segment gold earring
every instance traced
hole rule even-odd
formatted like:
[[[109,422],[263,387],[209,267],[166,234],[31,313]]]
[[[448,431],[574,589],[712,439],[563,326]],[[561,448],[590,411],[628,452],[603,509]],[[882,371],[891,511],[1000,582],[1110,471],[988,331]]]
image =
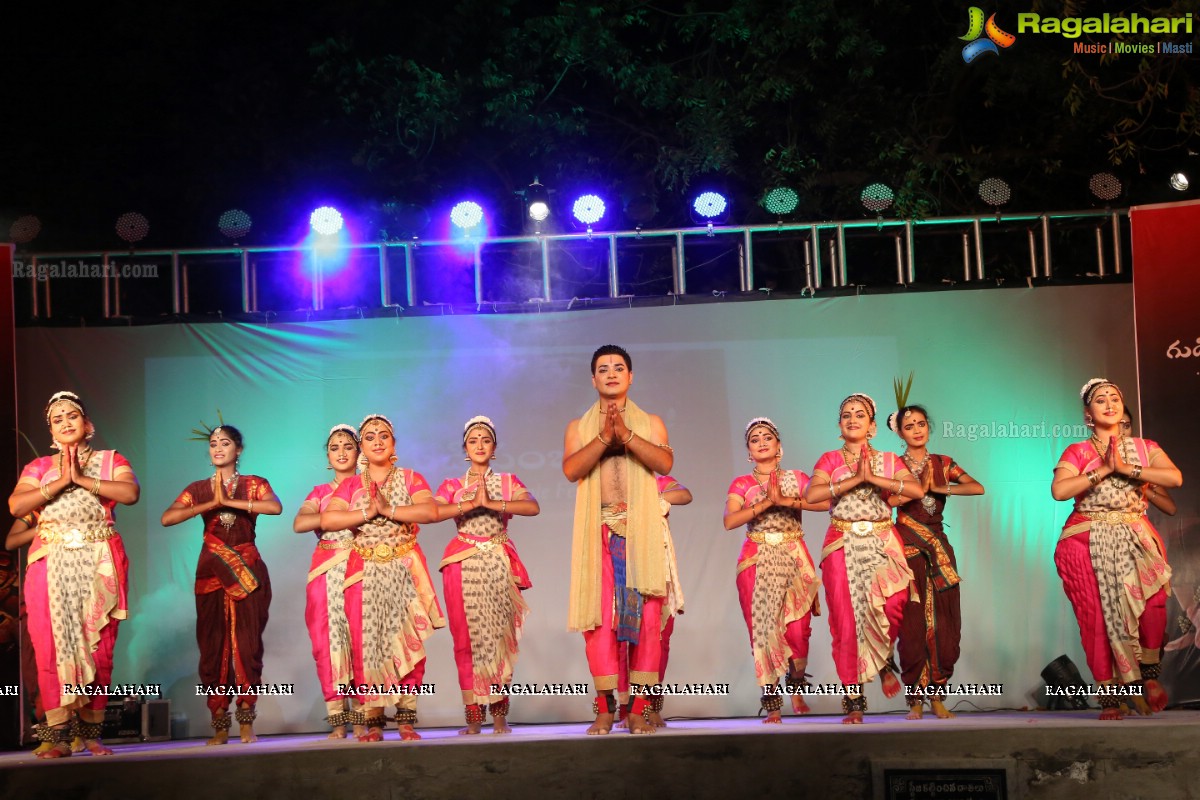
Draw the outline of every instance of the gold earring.
[[[469,462],[470,460],[469,456],[464,456],[464,460],[465,462]]]

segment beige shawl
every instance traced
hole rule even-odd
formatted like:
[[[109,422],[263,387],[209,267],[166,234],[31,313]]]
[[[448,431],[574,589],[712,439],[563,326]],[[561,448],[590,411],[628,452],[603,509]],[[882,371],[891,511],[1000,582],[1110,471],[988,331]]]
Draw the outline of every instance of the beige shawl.
[[[598,466],[578,482],[573,532],[568,629],[574,631],[585,631],[599,627],[602,622],[602,562],[600,470]],[[627,584],[643,595],[662,597],[667,593],[665,570],[663,520],[658,501],[657,483],[653,472],[636,459],[626,457],[628,518],[626,535],[627,555]],[[649,416],[631,401],[627,399],[625,416],[628,427],[642,439],[651,440]],[[598,400],[579,420],[580,439],[586,443],[601,430],[601,406]]]

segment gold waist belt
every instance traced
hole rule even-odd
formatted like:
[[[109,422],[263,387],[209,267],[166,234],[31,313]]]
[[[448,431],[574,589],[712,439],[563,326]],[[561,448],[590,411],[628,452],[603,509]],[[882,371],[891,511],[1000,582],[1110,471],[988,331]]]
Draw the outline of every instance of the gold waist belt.
[[[1116,524],[1123,523],[1132,525],[1140,521],[1142,517],[1142,513],[1115,511],[1109,511],[1107,512],[1079,512],[1081,516],[1093,521],[1104,522],[1112,524]]]
[[[482,541],[477,540],[461,534],[457,535],[458,540],[474,547],[481,551],[487,551],[495,547],[501,546],[504,542],[508,541],[508,537],[507,533],[501,533]]]
[[[382,542],[369,546],[355,543],[352,548],[366,561],[385,562],[400,558],[411,552],[416,545],[416,540],[414,539],[403,544],[393,545],[386,542]]]
[[[831,524],[839,531],[852,533],[859,536],[875,535],[892,527],[893,523],[890,519],[873,521],[869,520],[850,521],[837,518],[831,518]]]
[[[747,533],[747,539],[758,544],[778,545],[787,542],[799,541],[803,538],[803,531],[756,531]]]
[[[80,549],[87,544],[105,541],[113,537],[117,533],[115,529],[108,526],[90,527],[68,527],[49,523],[39,526],[38,536],[44,542],[50,544],[59,544],[68,549]]]
[[[318,543],[318,549],[331,550],[342,550],[349,549],[353,546],[351,540],[320,540]]]

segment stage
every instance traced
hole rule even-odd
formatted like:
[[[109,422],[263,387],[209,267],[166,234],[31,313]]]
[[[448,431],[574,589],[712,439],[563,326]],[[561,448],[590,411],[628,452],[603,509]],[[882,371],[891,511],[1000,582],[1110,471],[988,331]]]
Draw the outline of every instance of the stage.
[[[374,744],[328,740],[319,734],[263,737],[257,744],[205,747],[201,739],[118,746],[112,758],[77,755],[60,762],[36,761],[28,751],[0,754],[0,797],[170,798],[177,800],[223,796],[246,798],[345,797],[461,798],[642,797],[814,797],[837,798],[929,797],[1001,797],[1006,795],[953,793],[944,785],[924,784],[925,793],[885,794],[885,770],[957,771],[960,788],[975,774],[1003,774],[1009,798],[1095,799],[1153,797],[1157,800],[1194,797],[1194,776],[1200,773],[1200,754],[1194,744],[1200,728],[1200,711],[1174,711],[1116,722],[1099,722],[1097,712],[960,712],[955,719],[908,721],[900,712],[869,715],[863,726],[843,726],[839,716],[786,717],[782,726],[765,726],[757,719],[672,720],[668,728],[648,737],[618,731],[603,737],[585,736],[586,723],[523,726],[516,717],[512,736],[458,736],[455,728],[423,730],[421,742],[401,743],[390,728],[386,742]]]

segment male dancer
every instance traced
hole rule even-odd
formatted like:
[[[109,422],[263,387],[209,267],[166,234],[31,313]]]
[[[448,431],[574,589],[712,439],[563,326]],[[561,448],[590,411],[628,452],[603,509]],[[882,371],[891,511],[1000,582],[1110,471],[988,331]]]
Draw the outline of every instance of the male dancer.
[[[628,642],[631,690],[629,725],[630,733],[653,733],[656,728],[647,721],[659,676],[661,609],[668,583],[663,529],[655,473],[668,474],[674,462],[663,420],[645,412],[627,397],[633,376],[630,355],[620,346],[604,345],[592,355],[591,372],[598,399],[583,416],[571,422],[565,432],[563,470],[566,478],[578,484],[573,532],[569,618],[569,629],[583,632],[587,657],[596,688],[595,719],[587,734],[609,734],[617,708],[614,694],[618,679],[618,641]]]

